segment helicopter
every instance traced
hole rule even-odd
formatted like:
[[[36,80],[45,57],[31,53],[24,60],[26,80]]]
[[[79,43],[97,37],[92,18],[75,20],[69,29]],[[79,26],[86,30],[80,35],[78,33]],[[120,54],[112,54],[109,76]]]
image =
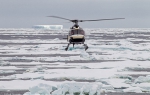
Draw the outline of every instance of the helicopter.
[[[75,24],[71,27],[67,36],[67,41],[69,42],[66,48],[64,49],[67,51],[69,47],[70,44],[73,44],[73,49],[74,47],[74,45],[77,44],[83,44],[83,45],[85,49],[85,52],[88,48],[87,44],[83,43],[85,42],[85,32],[78,24],[78,22],[95,21],[98,21],[111,20],[126,19],[124,18],[116,18],[106,19],[102,19],[88,20],[83,20],[73,19],[73,20],[61,17],[57,16],[46,16],[49,17],[61,19],[67,20],[74,23]]]

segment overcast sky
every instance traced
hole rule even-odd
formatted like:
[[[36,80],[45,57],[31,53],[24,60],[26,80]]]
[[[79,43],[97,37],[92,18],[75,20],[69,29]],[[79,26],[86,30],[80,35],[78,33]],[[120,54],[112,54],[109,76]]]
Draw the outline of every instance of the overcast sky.
[[[97,22],[89,22],[79,23],[80,26],[84,28],[150,28],[150,0],[0,0],[0,28],[30,28],[34,25],[43,25],[59,24],[64,26],[64,28],[68,28],[74,24],[70,23],[65,23],[69,21],[59,19],[46,17],[47,16],[56,15],[54,16],[59,16],[70,19],[91,19],[112,18],[126,18],[123,20],[103,21]]]

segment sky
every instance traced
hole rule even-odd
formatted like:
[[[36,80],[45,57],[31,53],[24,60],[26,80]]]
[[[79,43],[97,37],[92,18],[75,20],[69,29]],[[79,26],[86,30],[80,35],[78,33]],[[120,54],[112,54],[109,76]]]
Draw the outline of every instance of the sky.
[[[62,25],[66,28],[70,28],[73,24],[74,23],[68,23],[68,21],[60,19],[52,18],[46,16],[58,16],[70,19],[79,19],[83,20],[91,19],[95,19],[116,18],[126,18],[122,20],[105,21],[91,22],[85,22],[79,23],[80,27],[87,28],[150,28],[150,0],[0,0],[0,28],[32,28],[33,25],[53,25],[57,24]]]

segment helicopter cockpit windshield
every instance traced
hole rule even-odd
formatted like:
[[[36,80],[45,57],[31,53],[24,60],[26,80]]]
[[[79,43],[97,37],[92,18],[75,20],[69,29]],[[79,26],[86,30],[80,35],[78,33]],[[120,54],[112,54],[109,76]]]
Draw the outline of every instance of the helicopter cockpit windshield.
[[[84,35],[84,31],[80,29],[74,29],[70,30],[70,33],[68,34],[72,35],[76,35],[81,34],[79,35]]]

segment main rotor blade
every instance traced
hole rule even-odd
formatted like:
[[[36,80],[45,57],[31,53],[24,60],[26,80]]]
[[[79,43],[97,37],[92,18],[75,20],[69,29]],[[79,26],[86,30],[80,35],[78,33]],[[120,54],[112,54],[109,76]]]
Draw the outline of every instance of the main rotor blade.
[[[79,22],[92,21],[98,21],[111,20],[115,20],[122,19],[126,19],[124,18],[114,18],[110,19],[102,19],[90,20],[79,20]]]
[[[48,16],[46,17],[50,17],[62,19],[71,21],[72,20],[68,19],[56,16]]]
[[[57,18],[61,19],[68,20],[75,23],[78,22],[93,21],[100,21],[109,20],[113,20],[124,19],[126,18],[118,18],[106,19],[101,19],[89,20],[76,20],[78,19],[72,20],[61,17],[55,16],[46,16],[49,17]]]

